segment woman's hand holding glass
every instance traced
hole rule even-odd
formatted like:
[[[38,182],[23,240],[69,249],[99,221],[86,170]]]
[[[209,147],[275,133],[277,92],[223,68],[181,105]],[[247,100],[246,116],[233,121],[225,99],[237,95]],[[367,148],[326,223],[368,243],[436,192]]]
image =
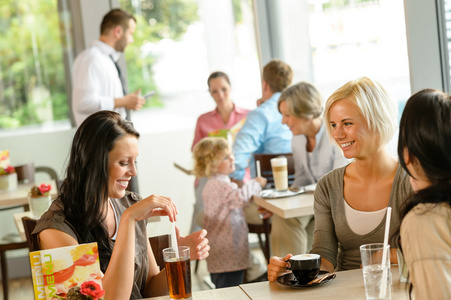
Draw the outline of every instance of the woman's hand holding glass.
[[[290,266],[289,265],[286,261],[293,256],[292,254],[288,254],[283,258],[279,258],[281,257],[274,256],[270,258],[270,262],[267,267],[268,271],[268,280],[270,281],[274,281],[280,276],[287,272],[286,268]]]

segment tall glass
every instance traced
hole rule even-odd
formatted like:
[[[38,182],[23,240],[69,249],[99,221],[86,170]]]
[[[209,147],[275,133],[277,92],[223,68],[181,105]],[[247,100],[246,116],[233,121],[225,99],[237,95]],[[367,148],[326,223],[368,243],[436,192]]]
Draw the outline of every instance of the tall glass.
[[[287,158],[285,157],[279,157],[275,158],[272,158],[270,161],[272,169],[275,186],[275,187],[277,191],[286,191],[288,188],[288,179]]]
[[[390,245],[387,245],[386,250],[387,252],[385,264],[385,268],[382,267],[383,251],[384,247],[383,243],[375,243],[373,244],[368,244],[360,246],[360,250],[363,272],[366,297],[367,300],[372,299],[391,299],[391,282],[390,259]],[[385,284],[385,294],[383,292]],[[385,270],[385,277],[384,273]]]
[[[191,299],[192,292],[192,288],[190,266],[190,251],[189,247],[185,246],[180,246],[176,248],[167,248],[163,250],[163,255],[164,259],[170,298],[174,300],[177,299]]]

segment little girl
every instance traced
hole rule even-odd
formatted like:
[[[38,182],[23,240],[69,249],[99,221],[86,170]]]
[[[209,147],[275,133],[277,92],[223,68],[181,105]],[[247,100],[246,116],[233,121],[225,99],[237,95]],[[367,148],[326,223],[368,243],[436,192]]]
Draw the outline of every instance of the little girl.
[[[222,138],[208,137],[201,140],[193,149],[193,156],[195,160],[194,172],[197,177],[209,177],[202,194],[204,209],[204,216],[203,225],[209,234],[210,251],[207,260],[208,270],[211,275],[211,279],[217,288],[236,286],[243,283],[244,271],[250,267],[250,254],[248,240],[248,229],[244,214],[243,207],[247,206],[253,195],[259,193],[265,185],[267,180],[261,176],[249,181],[240,188],[229,179],[228,175],[235,171],[234,157],[226,140]]]

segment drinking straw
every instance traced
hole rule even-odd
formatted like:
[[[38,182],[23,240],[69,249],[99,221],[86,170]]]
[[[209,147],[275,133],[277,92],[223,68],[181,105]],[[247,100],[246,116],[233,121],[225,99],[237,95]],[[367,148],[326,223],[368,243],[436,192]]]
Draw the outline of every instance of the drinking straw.
[[[178,246],[176,233],[175,222],[175,221],[171,223],[172,230],[171,237],[171,243],[172,248],[174,248],[177,260],[179,257]]]
[[[256,167],[257,177],[261,177],[261,173],[260,162],[258,159],[256,162]]]
[[[392,208],[388,206],[387,210],[386,219],[385,231],[384,236],[383,251],[381,267],[382,269],[382,281],[380,293],[380,298],[385,297],[386,291],[387,272],[386,268],[386,264],[388,240],[389,230],[390,226],[391,212]]]

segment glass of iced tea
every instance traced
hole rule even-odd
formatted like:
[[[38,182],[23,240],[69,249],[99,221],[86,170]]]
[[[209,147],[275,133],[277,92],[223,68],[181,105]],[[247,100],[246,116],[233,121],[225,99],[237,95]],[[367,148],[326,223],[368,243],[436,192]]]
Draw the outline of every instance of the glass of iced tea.
[[[163,255],[164,259],[170,298],[174,300],[177,299],[191,299],[192,293],[191,275],[190,268],[190,251],[189,247],[185,246],[180,246],[176,248],[167,248],[163,250]]]

